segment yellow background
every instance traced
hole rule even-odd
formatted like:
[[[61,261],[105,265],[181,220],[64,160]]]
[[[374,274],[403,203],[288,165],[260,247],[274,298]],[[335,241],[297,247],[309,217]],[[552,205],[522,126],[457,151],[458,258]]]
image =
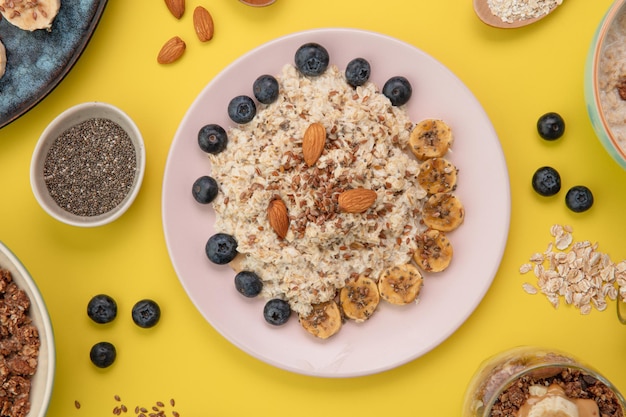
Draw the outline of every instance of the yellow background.
[[[522,283],[533,278],[517,271],[533,252],[543,250],[551,239],[548,228],[556,223],[573,225],[575,239],[596,241],[616,261],[626,258],[625,236],[626,172],[613,162],[597,140],[587,116],[583,93],[583,68],[593,34],[611,0],[567,0],[554,14],[530,27],[510,30],[489,28],[475,17],[471,0],[314,0],[280,0],[266,8],[251,8],[233,0],[187,0],[187,12],[179,22],[170,15],[161,0],[110,0],[92,41],[71,73],[47,98],[26,115],[0,130],[0,238],[24,263],[37,282],[48,305],[56,335],[57,371],[49,417],[111,416],[117,394],[129,408],[174,398],[180,416],[230,416],[282,414],[306,416],[333,415],[458,416],[466,385],[479,363],[492,354],[523,343],[563,349],[592,364],[626,393],[626,328],[618,323],[612,301],[606,311],[583,316],[576,309],[563,305],[557,310],[541,295],[531,296],[522,291]],[[263,363],[232,346],[205,321],[190,302],[171,266],[163,235],[161,217],[161,185],[168,151],[177,127],[194,98],[209,81],[234,59],[267,41],[297,31],[321,27],[352,27],[381,32],[417,46],[446,65],[472,90],[489,115],[500,138],[508,164],[512,193],[511,229],[507,248],[494,283],[477,310],[456,333],[429,354],[394,370],[354,379],[323,379],[289,373]],[[36,203],[29,185],[29,162],[39,134],[54,117],[71,105],[94,100],[111,102],[132,116],[144,135],[147,151],[147,170],[142,189],[132,208],[113,224],[93,229],[74,228],[51,219]],[[96,326],[86,316],[86,305],[91,296],[104,291],[117,299],[121,316],[110,325]],[[560,170],[564,188],[557,198],[540,198],[529,186],[534,169],[549,164]],[[130,321],[131,304],[143,297],[155,298],[164,312],[158,327],[145,331]],[[553,144],[540,140],[534,128],[538,117],[549,110],[561,113],[567,124],[565,136]],[[565,208],[563,190],[579,183],[591,187],[597,202],[590,211],[576,215]],[[194,36],[191,11],[202,4],[214,15],[215,38],[204,45]],[[89,362],[89,348],[100,339],[115,343],[119,356],[113,367],[100,371]],[[167,67],[155,63],[161,44],[176,34],[187,40],[187,51],[180,61]]]

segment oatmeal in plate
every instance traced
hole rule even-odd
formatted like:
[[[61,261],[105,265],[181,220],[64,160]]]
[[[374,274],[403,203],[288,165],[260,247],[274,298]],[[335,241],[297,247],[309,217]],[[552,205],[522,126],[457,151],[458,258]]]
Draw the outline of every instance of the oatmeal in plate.
[[[377,279],[387,267],[409,263],[416,248],[415,235],[424,228],[420,221],[421,206],[427,194],[417,181],[420,165],[408,148],[412,124],[403,106],[393,106],[371,81],[355,88],[347,84],[343,73],[333,65],[317,77],[305,77],[292,64],[286,64],[277,78],[281,93],[278,100],[268,105],[259,105],[254,121],[229,129],[227,150],[210,157],[212,174],[219,182],[220,192],[213,203],[217,216],[215,230],[236,236],[240,257],[237,268],[256,272],[263,280],[262,295],[266,298],[285,298],[295,312],[304,316],[311,311],[312,305],[333,299],[348,279],[361,275]],[[325,151],[311,168],[303,162],[302,137],[312,123],[322,123],[327,135]],[[364,213],[346,213],[338,209],[337,200],[341,192],[362,187],[376,192],[376,202]],[[283,200],[288,210],[289,228],[283,240],[272,229],[267,216],[268,203],[277,197]]]

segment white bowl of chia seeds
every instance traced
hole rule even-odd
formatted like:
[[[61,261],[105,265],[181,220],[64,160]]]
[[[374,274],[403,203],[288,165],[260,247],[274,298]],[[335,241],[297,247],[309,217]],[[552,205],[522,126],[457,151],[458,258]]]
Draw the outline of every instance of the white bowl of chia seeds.
[[[107,224],[118,218],[131,206],[139,191],[145,171],[145,148],[142,136],[136,125],[128,115],[113,105],[101,102],[87,102],[69,108],[54,119],[42,133],[32,156],[30,174],[31,186],[36,199],[44,210],[55,219],[70,225],[82,227],[93,227]]]

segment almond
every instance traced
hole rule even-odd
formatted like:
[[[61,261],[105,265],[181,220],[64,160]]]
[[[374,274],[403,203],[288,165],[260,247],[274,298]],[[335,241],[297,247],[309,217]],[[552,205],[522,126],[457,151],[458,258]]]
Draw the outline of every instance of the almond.
[[[270,225],[280,239],[284,239],[287,233],[289,226],[289,219],[286,204],[279,198],[277,197],[270,201],[267,212],[268,218]]]
[[[322,124],[317,122],[311,124],[305,131],[302,144],[304,150],[302,150],[305,163],[310,167],[315,164],[322,154],[326,140],[326,130]]]
[[[338,198],[338,203],[340,211],[351,213],[361,213],[365,211],[373,205],[377,198],[377,195],[375,191],[363,188],[357,188],[342,192]]]
[[[163,64],[169,64],[179,59],[183,54],[186,48],[185,42],[179,37],[175,36],[166,42],[161,49],[158,55],[157,59],[158,63]]]
[[[165,0],[165,2],[166,6],[171,13],[175,18],[180,19],[184,13],[185,9],[185,0]]]
[[[211,15],[208,10],[201,6],[197,6],[194,10],[193,17],[193,22],[196,33],[200,41],[204,42],[208,41],[213,38],[214,32],[214,23]]]

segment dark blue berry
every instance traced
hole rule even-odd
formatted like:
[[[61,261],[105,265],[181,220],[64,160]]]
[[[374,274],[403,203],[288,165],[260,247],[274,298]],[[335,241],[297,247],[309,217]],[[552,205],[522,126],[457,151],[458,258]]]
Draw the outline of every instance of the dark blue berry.
[[[112,343],[106,342],[99,342],[92,346],[90,353],[90,359],[94,365],[100,368],[106,368],[112,365],[116,358],[116,349]]]
[[[229,103],[228,106],[228,114],[232,121],[239,124],[244,124],[249,122],[253,119],[256,114],[256,106],[252,98],[248,96],[244,95],[234,97]]]
[[[559,174],[553,167],[545,166],[537,169],[532,178],[532,187],[537,193],[543,196],[551,196],[557,194],[561,188],[561,179]]]
[[[200,148],[205,152],[212,154],[217,154],[223,151],[226,147],[228,140],[226,131],[220,126],[216,124],[208,124],[201,128],[198,133],[198,143]]]
[[[325,72],[329,64],[329,55],[327,50],[319,44],[315,43],[306,43],[298,48],[295,54],[295,63],[297,68],[303,75],[310,76],[318,76]]]
[[[539,134],[543,139],[550,140],[555,140],[559,138],[564,134],[565,128],[565,124],[563,118],[558,114],[554,112],[550,112],[543,115],[538,119],[537,124],[537,129]]]
[[[569,189],[567,193],[565,198],[566,206],[571,210],[575,212],[583,212],[591,208],[594,202],[594,199],[591,190],[585,186],[579,186],[575,186]]]
[[[160,320],[161,312],[159,305],[154,301],[150,299],[139,300],[133,307],[132,310],[132,319],[134,323],[140,327],[145,328],[149,328],[155,326],[158,322]]]
[[[249,271],[244,270],[236,274],[235,279],[235,286],[238,292],[245,296],[250,298],[258,296],[261,291],[263,287],[262,281],[256,273]]]
[[[368,61],[362,58],[356,58],[351,61],[348,64],[345,71],[346,80],[348,84],[354,87],[360,86],[366,83],[369,79],[371,71],[370,65]]]
[[[405,77],[399,76],[395,76],[391,78],[384,84],[382,92],[391,102],[392,106],[400,106],[408,102],[412,94],[412,87],[409,81]]]
[[[281,299],[272,299],[265,304],[263,313],[266,321],[270,324],[278,326],[286,323],[290,317],[291,311],[289,304],[285,301]]]
[[[268,75],[262,75],[256,79],[253,84],[253,91],[254,95],[259,102],[265,104],[270,104],[274,102],[278,97],[279,93],[279,86],[278,82],[274,76]]]
[[[99,294],[93,297],[92,297],[87,306],[87,314],[96,323],[102,324],[111,322],[117,316],[117,304],[113,298],[105,294]]]
[[[233,260],[237,254],[237,242],[233,236],[223,233],[217,233],[209,238],[205,247],[206,254],[211,261],[217,264],[226,264]]]
[[[192,194],[194,198],[198,203],[205,204],[211,203],[217,195],[219,190],[218,185],[215,179],[209,176],[200,176],[194,183],[192,187]]]

